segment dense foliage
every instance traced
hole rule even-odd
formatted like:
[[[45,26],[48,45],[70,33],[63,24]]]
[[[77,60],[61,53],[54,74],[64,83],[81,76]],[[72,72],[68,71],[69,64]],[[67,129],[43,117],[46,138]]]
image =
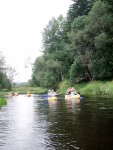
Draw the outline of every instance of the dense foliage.
[[[6,99],[2,98],[0,98],[0,109],[2,105],[6,105],[7,103]]]
[[[5,63],[5,59],[3,55],[2,56],[2,52],[0,52],[0,90],[4,89],[11,90],[12,86],[12,84],[11,79],[13,78],[10,78],[12,74],[11,75],[10,69],[11,71],[11,68],[7,68]]]
[[[37,58],[34,64],[32,78],[32,84],[36,86],[40,86],[48,88],[50,87],[57,88],[59,83],[60,82],[65,79],[70,79],[71,83],[77,83],[83,81],[88,81],[101,80],[112,79],[113,73],[113,15],[113,10],[112,6],[113,2],[109,0],[73,0],[73,2],[70,6],[66,18],[63,18],[63,16],[59,16],[58,18],[52,18],[44,29],[42,36],[43,36],[43,55]]]

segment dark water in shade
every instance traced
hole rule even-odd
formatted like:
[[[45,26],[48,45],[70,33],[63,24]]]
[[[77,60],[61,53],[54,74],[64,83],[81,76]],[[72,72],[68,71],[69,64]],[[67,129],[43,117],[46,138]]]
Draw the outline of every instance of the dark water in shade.
[[[90,99],[85,98],[78,102],[74,100],[65,100],[61,98],[55,101],[42,100],[40,95],[34,95],[31,97],[27,97],[23,95],[18,95],[20,96],[9,98],[7,100],[7,105],[2,107],[0,110],[0,150],[113,150],[113,99],[95,98],[88,98]]]

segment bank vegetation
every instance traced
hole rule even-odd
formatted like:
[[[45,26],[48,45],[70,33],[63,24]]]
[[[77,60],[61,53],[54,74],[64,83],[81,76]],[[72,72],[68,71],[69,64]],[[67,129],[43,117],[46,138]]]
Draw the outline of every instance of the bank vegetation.
[[[68,79],[70,86],[74,86],[79,89],[80,93],[87,94],[93,93],[98,94],[105,93],[107,94],[112,93],[112,86],[108,88],[110,82],[110,80],[112,84],[113,74],[113,6],[113,2],[108,0],[73,0],[73,3],[69,7],[67,14],[65,18],[61,15],[57,18],[53,17],[48,23],[44,29],[42,34],[43,40],[42,39],[43,49],[43,55],[36,58],[33,67],[32,79],[30,82],[31,86],[41,87],[49,89],[50,88],[57,89],[59,88],[59,84],[64,82]],[[65,89],[61,88],[60,91],[63,89],[65,92]]]
[[[32,72],[32,79],[28,81],[28,85],[32,87],[32,93],[40,93],[47,92],[47,90],[51,88],[65,94],[66,87],[72,86],[76,88],[82,94],[102,95],[104,94],[108,95],[112,95],[113,63],[113,1],[109,0],[72,0],[73,3],[70,5],[65,18],[61,15],[56,18],[54,17],[49,20],[48,23],[43,30],[42,35],[42,47],[43,55],[37,57],[33,65]],[[5,89],[12,90],[12,79],[14,74],[14,70],[10,69],[10,74],[4,64],[3,57],[0,57],[0,90]],[[39,87],[45,90],[39,91],[34,89]],[[27,89],[22,89],[19,93],[25,93]],[[68,80],[68,84],[63,88],[63,84]]]

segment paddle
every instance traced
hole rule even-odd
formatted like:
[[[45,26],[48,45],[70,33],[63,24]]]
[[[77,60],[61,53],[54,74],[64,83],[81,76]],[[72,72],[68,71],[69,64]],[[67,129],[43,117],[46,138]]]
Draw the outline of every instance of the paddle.
[[[43,99],[48,98],[48,96],[49,95],[45,94],[40,97]]]

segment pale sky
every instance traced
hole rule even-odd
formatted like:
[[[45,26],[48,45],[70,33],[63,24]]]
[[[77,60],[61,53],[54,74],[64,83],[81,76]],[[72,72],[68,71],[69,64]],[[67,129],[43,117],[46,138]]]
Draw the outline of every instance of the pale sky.
[[[31,64],[28,68],[25,68],[25,63],[29,57],[32,64],[33,62],[34,64],[35,58],[43,54],[40,52],[42,45],[42,37],[41,32],[42,34],[43,29],[53,17],[57,17],[61,14],[65,17],[70,5],[73,2],[70,0],[0,0],[0,51],[2,51],[4,56],[5,56],[6,64],[16,69],[16,72],[19,74],[15,77],[14,81],[19,82],[27,82],[31,77],[31,72],[32,74],[31,68],[32,68]]]

